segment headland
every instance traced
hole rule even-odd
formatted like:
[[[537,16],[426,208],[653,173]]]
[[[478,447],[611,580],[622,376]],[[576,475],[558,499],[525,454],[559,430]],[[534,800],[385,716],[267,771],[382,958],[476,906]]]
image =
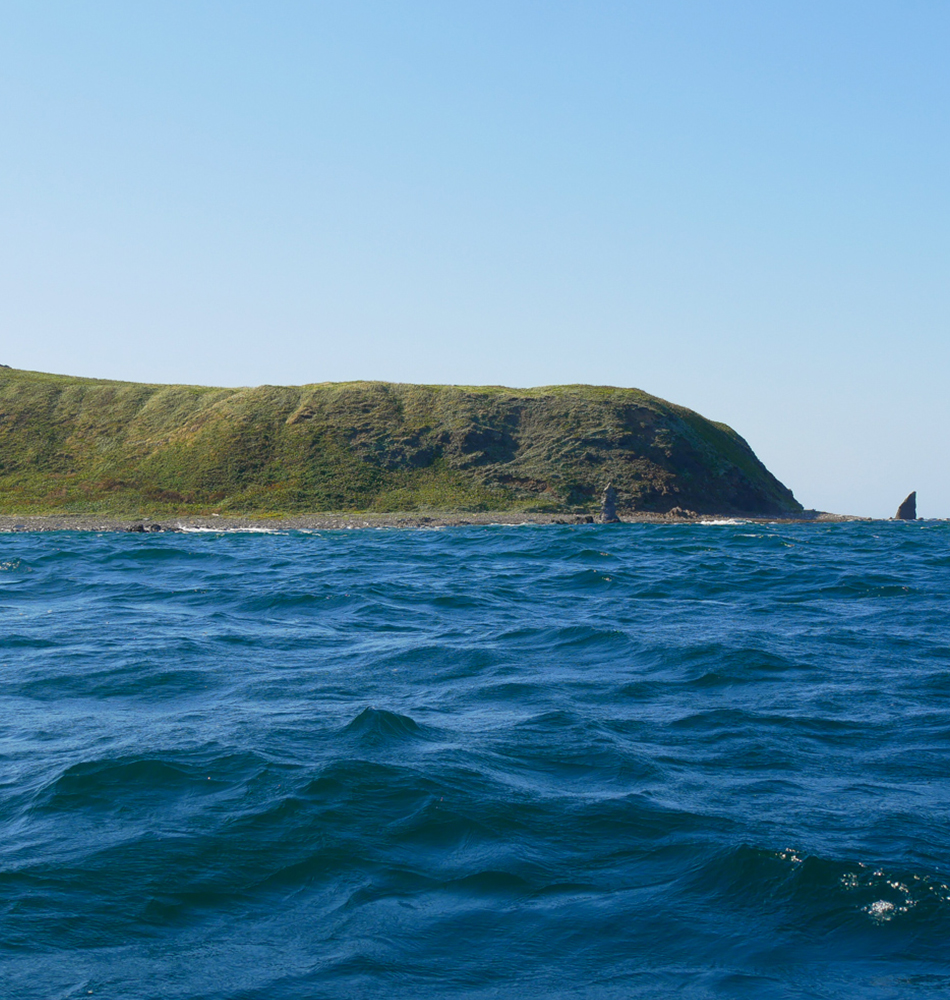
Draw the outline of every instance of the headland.
[[[718,516],[814,519],[760,461],[740,434],[687,408],[631,388],[573,385],[524,389],[363,382],[227,388],[119,382],[0,368],[0,516],[12,525],[135,525],[281,523],[290,526],[426,525],[495,522],[580,523],[597,514],[604,485],[614,484],[620,521]]]

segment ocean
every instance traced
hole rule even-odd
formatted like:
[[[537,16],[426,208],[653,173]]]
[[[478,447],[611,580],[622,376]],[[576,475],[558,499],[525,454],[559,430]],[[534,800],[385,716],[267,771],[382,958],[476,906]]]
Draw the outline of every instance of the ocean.
[[[777,525],[714,523],[134,535],[59,532],[0,534],[0,997],[21,1000],[300,1000],[316,998],[849,998],[934,998],[950,991],[950,524],[942,522]]]

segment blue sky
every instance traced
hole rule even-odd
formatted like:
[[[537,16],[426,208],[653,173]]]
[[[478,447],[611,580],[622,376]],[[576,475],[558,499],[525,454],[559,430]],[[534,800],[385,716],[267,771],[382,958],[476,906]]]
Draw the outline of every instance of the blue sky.
[[[950,253],[950,5],[942,2],[769,2],[404,0],[319,2],[61,2],[2,0],[0,24],[0,362],[23,368],[125,379],[233,385],[363,379],[524,386],[579,382],[636,386],[732,424],[807,507],[886,517],[916,487],[922,516],[949,516]]]

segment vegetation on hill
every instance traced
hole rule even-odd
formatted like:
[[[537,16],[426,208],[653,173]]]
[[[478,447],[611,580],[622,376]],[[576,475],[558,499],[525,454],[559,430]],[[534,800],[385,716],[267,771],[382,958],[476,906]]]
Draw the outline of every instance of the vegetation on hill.
[[[192,513],[290,513],[326,511],[513,510],[563,512],[596,510],[603,487],[610,481],[617,488],[620,510],[666,511],[676,506],[701,512],[777,514],[801,511],[791,492],[768,472],[743,439],[729,427],[635,389],[573,385],[530,389],[418,385],[365,382],[228,389],[178,385],[153,385],[79,378],[0,368],[0,513],[99,513],[117,515]]]

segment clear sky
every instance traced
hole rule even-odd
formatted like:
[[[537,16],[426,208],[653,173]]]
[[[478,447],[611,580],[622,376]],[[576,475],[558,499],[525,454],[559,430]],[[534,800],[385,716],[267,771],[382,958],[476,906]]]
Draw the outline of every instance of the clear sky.
[[[921,516],[950,516],[950,272],[950,4],[943,0],[622,0],[260,0],[0,1],[0,364],[106,378],[230,385],[364,379],[524,386],[580,382],[638,387],[732,424],[807,507],[889,517],[907,492],[918,489]]]

